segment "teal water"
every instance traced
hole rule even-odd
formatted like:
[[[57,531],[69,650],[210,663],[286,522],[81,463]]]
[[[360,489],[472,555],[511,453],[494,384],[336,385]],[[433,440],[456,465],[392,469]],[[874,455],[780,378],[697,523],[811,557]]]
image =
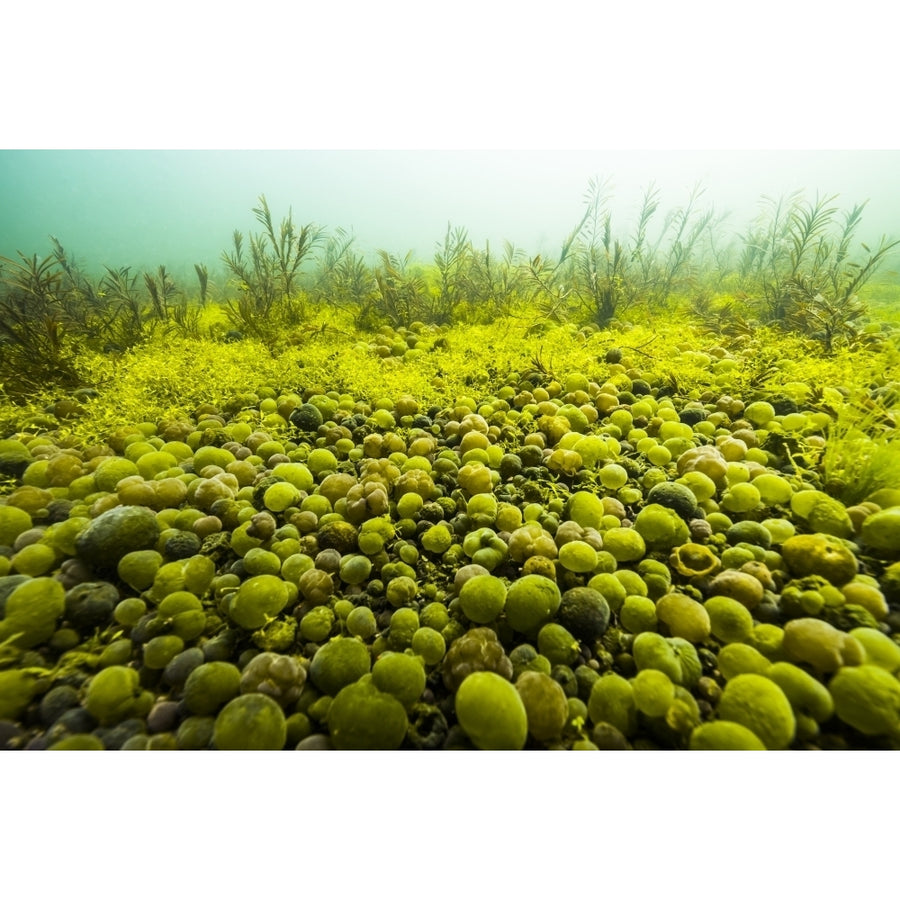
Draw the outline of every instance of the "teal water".
[[[645,188],[654,181],[660,191],[659,226],[665,213],[686,203],[695,185],[705,188],[698,205],[728,215],[719,227],[724,243],[734,238],[759,211],[759,198],[803,190],[811,200],[817,193],[837,195],[841,209],[869,200],[858,239],[876,242],[882,234],[900,238],[900,151],[512,151],[266,151],[0,150],[0,255],[47,254],[52,233],[86,270],[101,273],[103,264],[148,269],[163,264],[176,275],[193,272],[193,263],[203,263],[215,274],[223,250],[230,249],[233,230],[258,231],[251,209],[265,193],[276,222],[292,208],[295,223],[316,222],[330,233],[340,226],[356,235],[356,249],[371,258],[379,248],[429,261],[449,222],[465,228],[476,247],[489,240],[498,250],[506,239],[530,253],[554,254],[578,220],[589,177],[609,178],[614,225],[627,230],[634,220]]]

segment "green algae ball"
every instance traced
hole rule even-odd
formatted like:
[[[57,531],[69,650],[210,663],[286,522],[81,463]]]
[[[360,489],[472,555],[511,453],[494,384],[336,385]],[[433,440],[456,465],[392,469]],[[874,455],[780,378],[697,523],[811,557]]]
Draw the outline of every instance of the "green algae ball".
[[[47,642],[55,632],[57,623],[65,610],[65,590],[60,582],[51,577],[29,578],[14,588],[7,596],[2,610],[3,618],[0,622],[0,644],[7,641],[20,648],[27,649]],[[14,576],[22,578],[27,576]]]
[[[784,653],[791,660],[808,664],[818,671],[827,673],[837,671],[840,667],[862,664],[865,659],[865,651],[862,645],[850,635],[841,631],[824,620],[807,617],[792,620],[785,625],[782,646]]]
[[[717,667],[726,681],[730,680],[740,674],[751,673],[767,675],[772,663],[755,648],[748,644],[738,642],[729,644],[722,648],[717,655]]]
[[[616,526],[603,532],[603,550],[607,552],[618,562],[629,562],[638,560],[643,558],[647,549],[646,543],[641,534],[632,527],[630,528]]]
[[[863,664],[839,669],[828,684],[828,689],[834,702],[835,713],[840,720],[866,735],[873,736],[895,733],[900,725],[900,681],[878,665]]]
[[[643,538],[647,548],[651,550],[668,551],[690,541],[690,534],[687,523],[676,511],[658,503],[651,503],[644,506],[634,519],[633,528]]]
[[[84,705],[88,712],[103,726],[113,725],[135,715],[142,694],[138,671],[132,668],[120,665],[114,665],[103,669],[93,676],[89,683],[84,701]]]
[[[363,676],[369,673],[371,668],[371,657],[368,649],[361,641],[351,637],[337,637],[318,648],[312,659],[309,670],[309,676],[313,683],[323,694],[333,697],[345,686],[357,681]]]
[[[593,724],[608,723],[626,737],[630,737],[635,732],[637,725],[637,709],[634,698],[634,692],[631,683],[617,673],[607,673],[594,682],[588,701],[588,714]]]
[[[580,650],[579,643],[565,627],[555,622],[551,622],[544,625],[538,632],[537,641],[539,653],[549,659],[552,665],[571,665],[578,656]]]
[[[346,627],[350,634],[361,639],[366,640],[374,636],[377,630],[377,624],[375,616],[372,610],[368,607],[362,606],[357,606],[347,615],[346,622]]]
[[[560,607],[562,595],[556,582],[538,574],[527,574],[514,581],[507,590],[505,611],[508,624],[515,630],[530,637],[536,636],[542,625],[552,619]]]
[[[709,614],[701,603],[684,594],[676,593],[667,593],[656,602],[656,616],[668,629],[671,636],[679,637],[694,643],[702,643],[709,637],[711,629]]]
[[[144,591],[152,585],[156,574],[163,562],[163,556],[155,548],[128,552],[120,559],[117,566],[117,574],[122,580],[136,591]]]
[[[533,671],[524,671],[516,681],[515,688],[521,698],[526,711],[529,732],[536,740],[544,742],[559,740],[568,718],[569,705],[565,692],[559,683],[547,674]]]
[[[754,622],[750,611],[738,601],[730,597],[722,596],[713,596],[706,601],[704,607],[709,617],[711,634],[725,643],[746,642],[753,633]]]
[[[582,586],[569,589],[563,593],[558,612],[559,622],[572,633],[575,638],[590,644],[605,634],[608,628],[611,612],[609,604],[601,592],[589,586]]]
[[[263,504],[265,508],[273,512],[282,512],[289,507],[297,505],[301,500],[300,490],[293,484],[287,481],[274,483],[264,491],[263,498]]]
[[[826,686],[806,671],[788,662],[777,662],[768,669],[766,676],[780,687],[787,697],[796,715],[808,716],[818,723],[827,721],[834,713],[834,702]]]
[[[888,558],[893,559],[900,555],[900,506],[892,506],[869,515],[863,522],[860,534],[861,540],[866,546]]]
[[[666,674],[655,669],[646,669],[641,671],[633,678],[631,683],[633,691],[634,702],[638,710],[648,716],[655,717],[664,716],[675,699],[675,686]]]
[[[683,680],[683,670],[679,656],[672,644],[664,637],[654,632],[642,632],[635,637],[632,646],[632,654],[639,671],[646,669],[655,669],[665,673],[675,684],[681,684]]]
[[[465,678],[456,693],[455,702],[456,715],[460,725],[475,747],[484,750],[520,750],[524,748],[528,733],[528,720],[526,708],[515,686],[498,674],[488,671],[478,671],[470,674]]]
[[[188,674],[183,691],[183,698],[185,705],[190,712],[198,716],[209,716],[214,714],[226,703],[240,693],[241,672],[235,664],[218,660],[201,664]]]
[[[887,635],[874,628],[866,627],[859,627],[851,630],[848,634],[862,645],[865,652],[865,663],[877,665],[893,674],[900,672],[900,646]]]
[[[858,561],[846,544],[838,538],[828,534],[802,534],[790,537],[782,543],[781,554],[791,573],[796,576],[820,575],[838,587],[852,580],[858,570]]]
[[[401,702],[406,710],[410,710],[419,699],[425,689],[426,679],[424,667],[417,657],[401,653],[388,651],[380,656],[373,665],[371,671],[372,681],[379,690],[394,696]]]
[[[148,508],[136,506],[120,506],[102,513],[90,522],[75,540],[77,556],[98,572],[115,570],[120,560],[131,551],[154,549],[161,533],[161,527],[154,512]]]
[[[796,720],[789,700],[780,687],[765,676],[748,673],[736,676],[727,683],[718,704],[718,714],[721,719],[738,723],[753,732],[769,750],[786,749],[794,739],[796,728]]]
[[[330,705],[327,715],[327,722],[332,744],[336,750],[397,750],[403,742],[409,725],[408,716],[401,702],[391,694],[382,691],[374,684],[370,675],[365,675],[360,680],[341,688]]]
[[[720,720],[701,724],[692,730],[689,742],[689,750],[752,750],[763,751],[767,749],[763,743],[755,733],[746,727],[736,722]]]
[[[261,693],[254,692],[238,696],[229,701],[217,715],[213,730],[213,744],[217,750],[280,750],[284,748],[287,732],[285,715],[281,707],[274,699]]]
[[[585,528],[592,528],[599,529],[605,514],[603,503],[600,497],[590,492],[584,491],[577,491],[570,496],[567,505],[567,511],[568,519],[575,522]]]
[[[0,720],[17,720],[25,711],[37,693],[38,679],[36,675],[30,672],[21,670],[0,671]]]
[[[596,550],[590,544],[580,540],[573,540],[564,544],[558,551],[558,561],[566,570],[576,573],[584,573],[591,572],[597,565],[598,559]]]
[[[649,597],[637,595],[627,595],[618,613],[620,622],[623,628],[633,634],[653,631],[657,631],[657,616],[656,605]]]
[[[442,661],[446,652],[446,643],[442,634],[433,628],[425,626],[420,628],[414,633],[411,644],[411,648],[414,653],[422,658],[426,666],[436,666]]]
[[[493,622],[502,612],[507,600],[507,586],[501,579],[490,574],[480,574],[466,580],[459,592],[459,603],[466,617],[476,624],[487,624]]]
[[[229,616],[237,625],[248,630],[260,629],[270,619],[278,614],[287,604],[289,597],[288,585],[278,576],[270,574],[261,574],[253,576],[242,583],[237,592],[233,594],[228,602],[227,612]]]
[[[335,618],[333,610],[327,606],[319,606],[313,608],[302,617],[299,624],[299,630],[301,637],[305,640],[320,643],[326,640],[331,632]]]

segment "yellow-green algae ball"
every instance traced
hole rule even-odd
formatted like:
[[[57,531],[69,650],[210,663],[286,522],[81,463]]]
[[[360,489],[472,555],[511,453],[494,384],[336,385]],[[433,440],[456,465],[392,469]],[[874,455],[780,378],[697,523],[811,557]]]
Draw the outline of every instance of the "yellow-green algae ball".
[[[852,551],[838,538],[828,534],[802,534],[790,537],[782,543],[781,554],[791,573],[796,576],[801,577],[814,574],[822,576],[838,587],[849,582],[858,572],[858,562]]]
[[[280,750],[284,748],[287,732],[286,720],[282,708],[274,699],[261,693],[253,692],[236,697],[228,702],[216,717],[213,733],[213,744],[217,750]]]
[[[424,667],[418,657],[402,653],[388,651],[380,656],[373,665],[371,672],[373,682],[379,690],[394,695],[402,704],[408,711],[420,698],[425,688],[426,678]]]
[[[675,686],[666,674],[655,669],[646,669],[641,671],[633,678],[631,682],[635,704],[639,711],[650,717],[660,717],[665,715],[675,698]]]
[[[690,533],[686,522],[679,514],[672,509],[657,503],[649,503],[641,509],[635,518],[632,528],[643,538],[646,545],[650,550],[671,551],[674,547],[687,543],[690,539]]]
[[[124,582],[137,591],[144,591],[152,585],[156,574],[163,562],[163,555],[153,549],[132,551],[128,553],[120,559],[117,568],[117,574]]]
[[[533,671],[525,671],[516,680],[515,687],[521,698],[526,710],[529,733],[538,741],[556,741],[561,738],[563,729],[568,719],[569,705],[565,692],[558,682],[545,673]]]
[[[834,714],[834,702],[826,686],[806,671],[788,662],[777,662],[768,669],[766,676],[780,687],[787,697],[796,715],[810,716],[817,723],[823,723]]]
[[[20,648],[27,649],[47,642],[54,633],[58,621],[65,611],[65,590],[60,582],[51,577],[30,578],[17,586],[7,597],[0,622],[0,644],[7,641]]]
[[[841,667],[862,664],[865,659],[865,649],[854,637],[839,630],[824,620],[806,617],[792,620],[785,625],[782,645],[785,655],[791,660],[808,664],[820,672],[833,672]]]
[[[556,582],[538,574],[529,574],[519,578],[512,583],[507,591],[505,611],[508,624],[515,630],[528,636],[535,636],[543,624],[549,621],[557,612],[561,603],[561,592]]]
[[[580,540],[574,540],[566,543],[559,549],[558,556],[559,563],[570,572],[579,573],[591,572],[596,566],[598,561],[597,552],[590,544]]]
[[[414,633],[411,644],[411,648],[414,653],[422,658],[426,666],[436,666],[442,661],[446,652],[446,643],[442,633],[428,626],[420,628]]]
[[[137,670],[132,668],[120,665],[114,665],[103,669],[93,676],[88,685],[83,706],[102,726],[113,725],[137,714],[137,709],[142,698],[142,691]]]
[[[900,553],[900,506],[892,506],[869,515],[863,522],[860,535],[862,541],[866,546],[890,559],[896,558]]]
[[[347,615],[346,624],[347,629],[351,635],[366,640],[372,637],[377,630],[377,624],[375,616],[373,612],[369,607],[363,606],[357,606]]]
[[[370,672],[371,660],[368,648],[360,641],[351,637],[337,637],[318,649],[312,659],[309,670],[309,676],[315,686],[324,694],[334,697],[341,688],[356,681]]]
[[[880,666],[866,664],[857,666],[840,668],[828,684],[828,689],[834,701],[835,713],[839,719],[867,736],[895,734],[900,726],[900,681]]]
[[[858,627],[850,631],[849,635],[861,644],[865,652],[865,663],[876,665],[895,675],[900,671],[900,646],[887,635],[874,628],[866,627]]]
[[[549,659],[552,665],[571,665],[577,657],[580,649],[578,641],[574,637],[565,627],[555,622],[551,622],[544,625],[538,632],[537,641],[539,653]]]
[[[0,672],[0,720],[17,720],[26,710],[38,691],[38,677],[35,673],[24,670],[6,670]]]
[[[211,716],[240,692],[241,672],[236,665],[223,661],[217,660],[203,663],[189,673],[183,691],[183,701],[188,710],[196,716]]]
[[[657,630],[657,616],[656,605],[649,597],[637,595],[627,595],[618,613],[622,627],[633,634],[637,634],[645,632],[652,632]]]
[[[270,574],[261,574],[252,577],[243,582],[238,590],[231,598],[228,604],[228,614],[233,621],[241,627],[250,630],[260,629],[271,618],[277,615],[287,604],[289,597],[288,585],[280,577]]]
[[[796,721],[790,702],[780,687],[765,676],[749,673],[736,676],[727,683],[718,704],[719,719],[735,722],[746,727],[758,736],[768,750],[786,749],[793,741],[796,730]]]
[[[763,675],[767,675],[772,663],[755,648],[748,644],[738,642],[725,645],[717,655],[717,667],[726,681],[730,680],[740,674],[753,673]]]
[[[616,526],[603,532],[603,549],[607,552],[618,562],[626,562],[635,561],[643,558],[647,549],[646,542],[640,533],[633,528]]]
[[[604,722],[614,727],[626,737],[633,735],[637,726],[637,710],[632,684],[617,673],[607,673],[594,682],[588,701],[588,713],[591,720],[595,725]]]
[[[372,675],[365,675],[360,680],[342,687],[328,708],[327,723],[332,744],[336,750],[397,750],[404,741],[409,723],[406,711],[400,701],[391,694],[379,690],[372,680]]]
[[[528,733],[528,721],[526,708],[520,695],[515,686],[498,674],[488,671],[477,671],[467,675],[456,692],[455,708],[458,721],[463,730],[476,747],[483,750],[520,750],[524,748]]]
[[[746,642],[753,633],[754,622],[750,611],[742,604],[733,598],[722,596],[713,596],[707,600],[704,606],[709,616],[711,632],[714,636],[725,643]]]
[[[694,643],[702,643],[709,637],[711,629],[709,614],[701,603],[684,594],[676,593],[667,593],[656,602],[656,616],[668,629],[670,635],[683,638]]]
[[[502,612],[507,601],[507,586],[501,579],[490,574],[480,574],[466,580],[459,592],[459,603],[464,614],[473,622],[480,624],[487,624],[493,622]]]
[[[763,743],[755,733],[737,722],[720,720],[701,724],[692,730],[689,745],[690,750],[767,750]]]

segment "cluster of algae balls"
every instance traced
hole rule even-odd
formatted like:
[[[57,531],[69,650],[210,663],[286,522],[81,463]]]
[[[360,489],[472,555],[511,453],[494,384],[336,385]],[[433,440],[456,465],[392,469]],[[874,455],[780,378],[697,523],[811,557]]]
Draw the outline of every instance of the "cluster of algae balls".
[[[267,388],[195,410],[190,416],[120,429],[106,444],[70,448],[52,435],[20,432],[0,442],[0,466],[9,483],[0,511],[0,721],[7,746],[55,749],[620,749],[634,747],[693,749],[900,746],[900,489],[884,491],[847,508],[784,454],[786,432],[821,448],[829,420],[786,389],[782,398],[744,403],[719,389],[678,398],[620,354],[559,380],[527,367],[484,396],[426,408],[411,396],[363,400],[316,385],[294,392]],[[713,371],[729,354],[709,357]]]

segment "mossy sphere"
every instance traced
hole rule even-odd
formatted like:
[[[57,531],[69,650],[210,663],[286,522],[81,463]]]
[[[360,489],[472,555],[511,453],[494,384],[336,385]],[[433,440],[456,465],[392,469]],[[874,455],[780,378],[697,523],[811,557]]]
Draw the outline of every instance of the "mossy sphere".
[[[859,627],[849,631],[849,636],[855,639],[863,648],[865,652],[865,663],[876,665],[895,675],[900,672],[900,646],[887,635],[875,628],[867,627]]]
[[[50,577],[36,577],[25,580],[13,589],[6,597],[0,613],[4,616],[0,622],[0,643],[10,641],[16,647],[27,649],[47,642],[54,633],[58,621],[65,611],[65,590],[60,582]],[[27,578],[23,575],[10,577]]]
[[[418,657],[396,652],[388,652],[381,655],[374,664],[371,671],[372,681],[379,690],[394,695],[402,704],[408,711],[420,698],[425,688],[426,678],[424,667]]]
[[[557,612],[561,603],[561,592],[556,583],[545,577],[535,574],[521,576],[511,584],[507,592],[505,612],[508,624],[515,630],[529,636],[536,636],[542,625],[549,621]]]
[[[746,727],[760,739],[767,749],[774,750],[786,749],[792,743],[796,729],[796,721],[790,702],[778,685],[762,675],[748,673],[736,676],[727,683],[718,704],[718,714],[721,719],[735,722]]]
[[[358,680],[364,675],[369,673],[371,666],[370,652],[362,642],[354,638],[338,637],[318,649],[312,659],[309,670],[309,676],[315,686],[324,694],[334,697],[341,688]]]
[[[217,750],[280,750],[284,748],[287,732],[285,715],[280,705],[270,697],[260,693],[247,693],[230,700],[216,717],[213,733],[213,744]]]
[[[781,554],[791,573],[799,578],[814,574],[822,576],[837,587],[845,584],[857,574],[859,564],[854,554],[839,538],[825,534],[803,534],[792,536],[782,543]]]
[[[719,720],[701,724],[692,730],[689,742],[689,750],[767,750],[766,746],[752,730],[736,722]]]
[[[370,676],[366,675],[356,682],[342,687],[328,708],[327,725],[334,748],[340,750],[397,750],[403,742],[409,725],[408,717],[402,703],[393,695],[379,690]]]
[[[643,558],[647,549],[647,545],[642,535],[633,528],[617,526],[606,530],[603,534],[603,550],[610,554],[618,563],[635,561]]]
[[[738,642],[729,644],[722,648],[717,655],[717,666],[722,675],[727,681],[741,674],[751,673],[767,675],[772,663],[755,648],[748,644]]]
[[[154,512],[148,508],[133,506],[120,506],[101,513],[76,537],[75,544],[78,557],[97,571],[115,570],[119,561],[129,552],[155,548],[162,529]]]
[[[494,672],[486,671],[477,671],[467,675],[456,692],[455,711],[460,725],[475,747],[485,750],[522,750],[526,742],[528,733],[528,721],[526,708],[518,691],[509,681]]]
[[[479,574],[465,581],[459,592],[459,603],[465,615],[473,622],[480,624],[487,624],[494,621],[501,613],[506,603],[507,593],[507,586],[501,579],[490,574]]]
[[[646,669],[639,672],[631,681],[635,705],[639,711],[650,717],[659,717],[664,716],[675,698],[675,686],[666,674],[655,669]]]
[[[214,660],[200,665],[191,671],[184,685],[183,698],[185,705],[190,712],[199,716],[209,716],[214,714],[226,703],[240,693],[241,672],[235,664],[219,660]]]
[[[864,734],[872,736],[896,733],[900,724],[900,681],[880,666],[865,664],[839,669],[827,686],[834,702],[835,712],[839,719]]]
[[[114,725],[134,715],[136,704],[141,694],[139,675],[136,669],[120,665],[114,665],[100,670],[89,682],[84,702],[86,710],[103,726]]]
[[[710,616],[702,604],[686,595],[678,593],[667,593],[656,602],[656,615],[658,620],[665,625],[670,635],[680,637],[695,643],[702,643],[708,638],[711,632]]]
[[[834,714],[834,702],[826,686],[806,671],[790,663],[782,661],[771,665],[765,675],[780,687],[787,697],[797,717],[805,714],[819,724],[826,721]]]
[[[646,545],[650,550],[670,551],[675,547],[688,542],[690,538],[690,534],[687,523],[676,511],[657,503],[651,503],[644,506],[635,518],[633,528],[643,538]],[[604,544],[605,550],[609,548]]]
[[[708,599],[704,605],[710,621],[711,634],[725,643],[744,642],[749,639],[753,631],[754,624],[752,616],[746,606],[731,597],[719,596],[713,596]]]
[[[627,738],[635,732],[637,725],[637,708],[635,703],[633,687],[629,681],[615,673],[608,673],[594,682],[588,701],[588,713],[595,726],[606,722]]]
[[[274,574],[261,574],[252,577],[243,582],[237,592],[232,596],[228,605],[228,615],[239,626],[248,630],[255,630],[263,626],[286,606],[290,595],[287,583]]]
[[[516,680],[515,687],[525,707],[528,721],[528,731],[536,740],[544,742],[559,740],[568,717],[568,701],[562,686],[547,674],[534,671],[525,671]]]
[[[850,635],[839,630],[826,621],[810,617],[805,617],[792,620],[785,625],[782,648],[789,661],[808,664],[819,672],[828,673],[833,672],[843,666],[857,665],[865,661],[865,651],[860,643]]]

